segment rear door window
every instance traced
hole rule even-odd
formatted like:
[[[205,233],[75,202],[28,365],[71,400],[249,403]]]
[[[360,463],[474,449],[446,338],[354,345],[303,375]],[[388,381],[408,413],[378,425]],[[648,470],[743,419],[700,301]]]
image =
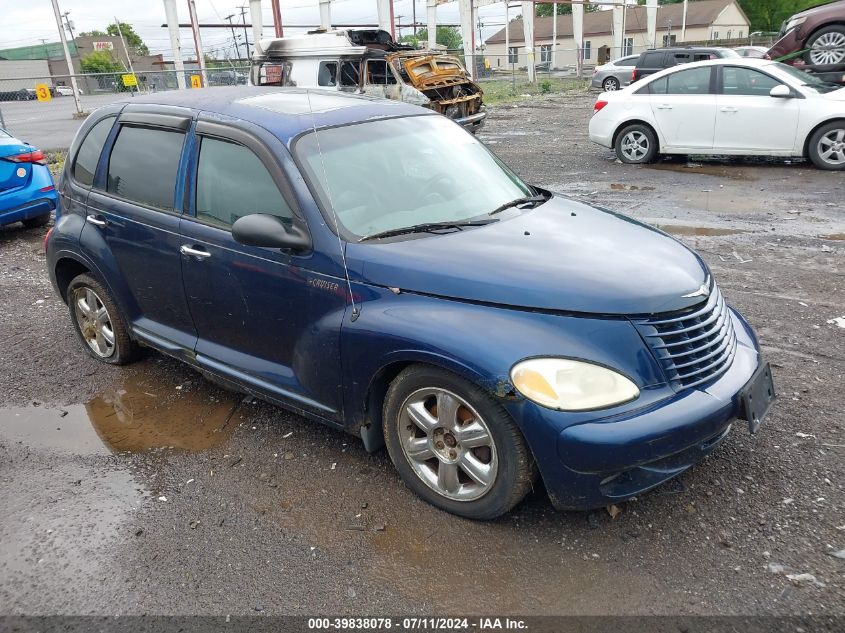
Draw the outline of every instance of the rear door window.
[[[651,52],[643,54],[642,62],[637,64],[637,66],[648,68],[661,68],[663,65],[664,52]]]
[[[694,68],[673,73],[666,77],[667,81],[666,92],[668,94],[684,95],[697,94],[710,94],[711,65],[706,67]]]
[[[73,176],[75,180],[84,185],[89,186],[93,184],[96,169],[104,145],[114,122],[114,117],[107,117],[93,126],[86,136],[77,153],[73,169]]]
[[[179,170],[179,165],[185,134],[180,131],[124,125],[121,129],[116,140],[109,159],[107,186],[108,192],[127,200],[169,211],[174,209],[175,188]]]
[[[292,220],[293,214],[269,172],[259,158],[248,148],[230,141],[209,137],[202,137],[197,172],[195,206],[197,220],[228,229],[240,217],[253,214],[271,214],[286,220]]]
[[[340,85],[346,87],[357,87],[359,84],[359,70],[357,62],[345,61],[341,63],[340,74]]]
[[[680,52],[676,53],[669,54],[669,65],[676,65],[683,64],[687,63],[691,61],[691,54],[684,52]]]
[[[337,85],[337,62],[331,61],[323,61],[319,63],[318,74],[318,85],[323,86],[328,86],[333,87]]]

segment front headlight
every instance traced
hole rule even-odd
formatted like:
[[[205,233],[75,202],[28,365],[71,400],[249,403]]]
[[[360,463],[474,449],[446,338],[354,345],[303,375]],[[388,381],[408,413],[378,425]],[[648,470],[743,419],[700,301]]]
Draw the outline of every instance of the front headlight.
[[[784,35],[802,24],[806,21],[807,17],[805,15],[804,17],[800,17],[789,19],[786,23],[785,28],[783,29]]]
[[[614,371],[592,363],[562,358],[536,358],[517,363],[511,370],[511,381],[520,393],[530,400],[545,407],[566,411],[578,411],[607,408],[638,398],[639,392],[637,386],[626,377]]]

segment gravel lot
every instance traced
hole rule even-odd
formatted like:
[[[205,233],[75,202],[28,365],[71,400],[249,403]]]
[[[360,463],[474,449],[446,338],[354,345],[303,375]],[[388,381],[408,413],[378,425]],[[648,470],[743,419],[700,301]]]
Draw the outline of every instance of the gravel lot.
[[[432,509],[406,491],[384,453],[367,455],[357,440],[272,407],[218,389],[187,368],[154,352],[127,368],[109,368],[90,359],[74,339],[65,306],[53,295],[44,270],[43,230],[0,227],[0,472],[5,509],[0,518],[0,614],[304,614],[455,613],[572,614],[845,614],[845,561],[831,554],[845,550],[845,330],[829,320],[845,315],[845,178],[797,162],[678,159],[647,167],[624,166],[585,137],[594,98],[575,94],[494,107],[482,139],[530,182],[660,225],[705,255],[726,297],[754,324],[774,371],[780,398],[755,438],[740,424],[717,452],[682,477],[622,507],[622,513],[556,513],[539,489],[510,515],[492,523],[471,523]],[[814,579],[790,580],[786,574],[812,574]]]

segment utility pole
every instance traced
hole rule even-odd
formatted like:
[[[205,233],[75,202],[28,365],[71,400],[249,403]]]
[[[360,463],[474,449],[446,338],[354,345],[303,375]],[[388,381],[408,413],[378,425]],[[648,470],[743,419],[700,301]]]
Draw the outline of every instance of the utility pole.
[[[236,51],[237,56],[240,62],[241,56],[240,51],[232,20],[234,18],[234,14],[226,16],[226,18],[230,24],[232,36]]]
[[[557,23],[558,7],[558,3],[553,3],[553,30],[552,53],[550,65],[550,70],[556,67],[557,39]]]
[[[186,87],[183,62],[181,52],[181,46],[179,36],[179,25],[177,7],[176,9],[175,0],[163,0],[169,32],[174,63],[174,67],[178,89],[184,90]]]
[[[188,0],[188,5],[189,13],[196,51],[198,65],[200,72],[203,87],[208,87],[208,82],[202,44],[197,18],[196,9],[194,0]]]
[[[125,40],[122,34],[122,30],[119,21],[115,15],[115,22],[128,64],[130,72],[135,79],[135,86],[136,92],[140,93],[140,89],[137,83],[137,78],[134,73],[134,71]]]
[[[70,54],[63,26],[60,12],[57,0],[52,0],[52,4],[63,50],[65,55],[66,62],[69,70],[71,83],[77,115],[81,115],[82,111],[79,98],[78,88]]]
[[[412,10],[413,30],[413,34],[416,40],[417,30],[416,6],[416,0],[412,0]]]
[[[249,47],[248,32],[246,24],[245,16],[247,8],[245,7],[248,5],[243,5],[239,7],[241,10],[241,14],[244,32],[247,60],[249,60],[251,56]]]
[[[273,15],[274,22],[275,36],[280,38],[283,37],[282,21],[281,16],[281,11],[280,7],[279,0],[271,0],[271,4]]]
[[[76,46],[74,33],[73,32],[73,23],[68,19],[69,11],[66,11],[61,15],[64,17],[67,30],[70,33],[71,41],[74,45],[75,52],[79,57],[79,52]],[[73,70],[69,70],[70,73],[74,72]]]

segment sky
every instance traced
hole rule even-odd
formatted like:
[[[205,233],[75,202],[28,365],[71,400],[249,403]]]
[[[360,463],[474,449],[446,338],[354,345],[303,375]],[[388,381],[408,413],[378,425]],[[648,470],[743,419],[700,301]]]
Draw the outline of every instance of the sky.
[[[165,23],[163,0],[58,0],[60,12],[69,11],[75,34],[95,29],[104,30],[116,15],[121,21],[133,25],[153,54],[164,53],[166,59],[171,57],[170,40],[167,29],[160,26]],[[58,40],[58,30],[51,0],[0,0],[0,14],[3,18],[0,28],[0,48],[10,48]],[[378,19],[375,0],[332,0],[332,22],[349,24],[366,23],[375,25]],[[285,35],[308,30],[292,28],[297,24],[318,25],[320,18],[317,0],[280,0]],[[246,20],[249,24],[249,0],[196,0],[199,24],[224,22],[227,15],[235,14],[233,21],[240,21],[240,6],[247,6]],[[219,52],[221,58],[225,48],[233,56],[232,33],[227,29],[202,29],[203,48],[208,52]],[[482,37],[488,38],[504,26],[504,2],[478,9],[483,26]],[[394,0],[394,16],[402,16],[400,23],[410,23],[415,1],[418,22],[424,23],[426,19],[426,0]],[[456,24],[460,21],[457,1],[437,7],[437,22]],[[181,29],[182,58],[194,58],[193,39],[190,29]],[[269,0],[263,0],[264,37],[273,35],[273,16]],[[176,0],[179,22],[189,22],[187,0]],[[511,18],[520,14],[519,3],[513,2],[510,11]],[[413,29],[403,27],[402,34],[409,34]],[[248,36],[252,43],[252,30]]]
[[[153,54],[164,53],[166,59],[171,57],[168,29],[160,27],[165,21],[163,0],[58,0],[61,13],[69,12],[75,33],[96,29],[103,30],[116,16],[122,21],[133,25]],[[2,21],[0,28],[0,49],[31,45],[59,40],[51,0],[0,0],[0,14]],[[376,0],[332,0],[332,21],[338,23],[377,23]],[[308,30],[292,28],[297,24],[319,24],[318,0],[280,0],[285,35]],[[196,0],[199,23],[222,23],[230,13],[240,20],[240,6],[248,6],[248,0]],[[201,34],[205,51],[217,57],[224,57],[224,50],[233,55],[232,33],[226,29],[203,29]],[[503,2],[479,8],[478,13],[482,23],[482,39],[489,37],[504,26],[505,7]],[[426,19],[426,0],[394,0],[394,13],[404,23],[410,23],[415,1],[418,22],[424,23]],[[438,7],[438,23],[459,23],[458,3],[453,2]],[[195,58],[191,29],[181,29],[182,58]],[[270,0],[263,0],[264,36],[272,36],[273,30]],[[185,23],[189,21],[187,0],[176,0],[179,21]],[[520,14],[519,3],[514,2],[509,12],[512,18]],[[402,29],[402,34],[410,34],[412,29]],[[246,15],[249,24],[248,7]],[[248,35],[252,41],[251,29]]]

